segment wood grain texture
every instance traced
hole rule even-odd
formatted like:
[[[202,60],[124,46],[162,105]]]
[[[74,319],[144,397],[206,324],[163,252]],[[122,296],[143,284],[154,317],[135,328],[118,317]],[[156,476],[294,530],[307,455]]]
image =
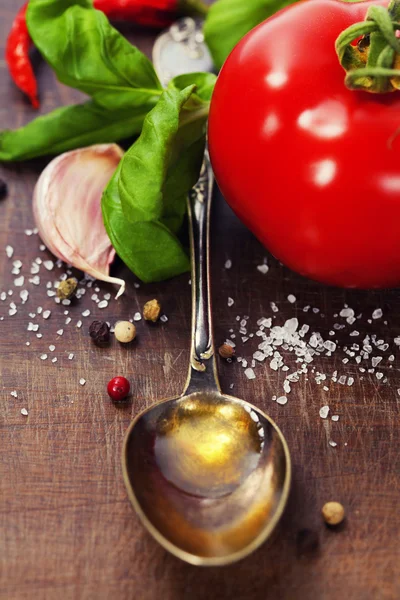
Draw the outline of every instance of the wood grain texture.
[[[40,252],[38,236],[25,236],[24,229],[33,227],[31,199],[34,184],[46,161],[33,161],[22,165],[0,165],[0,175],[10,183],[10,197],[0,204],[0,291],[15,290],[9,301],[0,303],[1,377],[0,425],[1,447],[0,474],[0,598],[6,600],[44,599],[195,600],[211,599],[286,600],[301,599],[394,600],[400,597],[399,437],[399,352],[390,370],[387,360],[380,368],[389,381],[378,381],[374,372],[361,374],[352,360],[345,366],[342,350],[314,362],[317,371],[331,375],[335,369],[356,379],[351,387],[328,381],[329,393],[316,384],[312,373],[293,386],[287,406],[279,406],[271,397],[282,392],[283,373],[263,365],[256,368],[257,379],[248,382],[238,362],[220,365],[221,384],[227,392],[233,382],[233,393],[261,407],[277,421],[288,440],[293,459],[293,485],[288,508],[273,540],[239,564],[223,568],[201,569],[185,565],[162,550],[143,529],[131,508],[122,482],[120,456],[123,436],[132,416],[154,400],[176,394],[182,389],[187,369],[190,323],[190,290],[188,274],[161,284],[133,286],[134,279],[121,264],[115,271],[129,280],[127,294],[101,312],[87,295],[67,308],[55,305],[45,294],[44,282],[54,280],[63,270],[41,271],[42,286],[27,285],[31,296],[14,317],[8,317],[8,303],[19,296],[4,248],[12,244],[26,274],[36,256],[51,258],[47,252]],[[332,289],[299,278],[268,256],[270,271],[265,277],[255,269],[268,254],[217,196],[213,210],[212,241],[212,274],[215,336],[218,344],[237,326],[235,315],[250,315],[250,328],[255,331],[258,318],[272,315],[270,301],[277,303],[276,325],[293,316],[328,338],[337,314],[346,302],[364,317],[353,327],[390,341],[400,333],[400,304],[398,292],[357,292]],[[87,330],[92,318],[101,317],[111,321],[132,316],[151,297],[159,298],[170,321],[153,327],[138,322],[138,342],[130,349],[113,343],[109,349],[98,349],[90,343]],[[3,58],[0,62],[0,127],[15,127],[30,120],[35,114],[10,82]],[[42,112],[79,100],[80,95],[57,83],[49,70],[35,55],[41,90]],[[133,402],[119,410],[109,402],[104,391],[108,379],[117,374],[128,374],[133,384]],[[323,525],[319,513],[324,501],[341,500],[348,514],[346,524],[334,532]],[[0,55],[16,8],[13,0],[0,0]],[[37,316],[42,339],[26,331],[30,313],[40,306],[53,310],[48,321]],[[313,531],[319,541],[317,550],[300,552],[298,533],[305,529]],[[124,26],[124,32],[147,52],[151,46],[151,34]],[[341,417],[338,423],[320,420],[319,408],[326,403]],[[346,328],[335,335],[342,347],[355,342]],[[257,346],[253,339],[237,351],[248,358]],[[367,319],[379,305],[385,317],[368,325]],[[56,364],[38,358],[45,351],[59,358]],[[302,313],[306,304],[320,309],[320,313]],[[298,297],[295,305],[286,301],[289,292]],[[232,270],[223,269],[227,258],[233,260]],[[93,313],[86,319],[80,315],[88,307]],[[85,322],[81,330],[74,326],[80,317]],[[339,443],[335,449],[327,445],[330,438]],[[233,307],[226,306],[229,295],[236,301]],[[28,408],[29,417],[21,416],[21,407]],[[101,294],[113,289],[100,284]],[[88,381],[84,387],[78,384],[82,376]],[[63,324],[68,315],[73,319],[70,325]],[[17,400],[9,394],[17,389]],[[64,336],[55,334],[64,327]],[[47,347],[54,343],[54,354]]]

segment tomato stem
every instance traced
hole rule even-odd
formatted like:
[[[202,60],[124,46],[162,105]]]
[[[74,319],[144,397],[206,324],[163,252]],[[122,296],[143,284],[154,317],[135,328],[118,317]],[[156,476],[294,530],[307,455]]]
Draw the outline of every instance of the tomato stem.
[[[340,62],[346,72],[345,85],[352,90],[362,90],[374,93],[385,93],[400,90],[400,40],[397,36],[400,31],[400,0],[392,0],[388,8],[381,6],[371,6],[368,10],[365,21],[352,25],[339,35],[335,43],[335,48]],[[357,44],[353,43],[358,40]]]

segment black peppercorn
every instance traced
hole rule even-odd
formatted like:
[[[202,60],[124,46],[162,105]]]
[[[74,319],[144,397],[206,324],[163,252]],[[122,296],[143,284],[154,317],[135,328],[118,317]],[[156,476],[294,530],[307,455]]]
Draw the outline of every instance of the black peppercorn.
[[[100,346],[108,344],[110,340],[110,327],[106,322],[102,321],[93,321],[89,328],[89,332],[90,336],[95,343]]]
[[[8,188],[6,182],[2,179],[0,177],[0,200],[4,199],[6,197],[8,192]]]

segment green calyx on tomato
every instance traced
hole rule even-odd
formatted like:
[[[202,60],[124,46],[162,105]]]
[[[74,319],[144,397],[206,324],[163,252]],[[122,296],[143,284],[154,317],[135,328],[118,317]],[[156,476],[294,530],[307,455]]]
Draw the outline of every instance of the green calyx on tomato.
[[[335,41],[344,30],[363,20],[371,6],[387,6],[385,1],[346,3],[335,0],[313,0],[290,6],[252,30],[235,48],[225,63],[218,78],[210,106],[209,127],[209,148],[215,175],[222,193],[237,215],[278,259],[292,269],[312,279],[339,286],[364,288],[391,287],[400,285],[400,138],[397,134],[400,122],[400,93],[372,94],[348,89],[343,82],[343,71],[335,52]]]
[[[400,4],[398,0],[392,0],[388,8],[377,5],[370,6],[364,21],[352,25],[340,34],[336,41],[335,47],[341,64],[346,71],[345,84],[349,89],[357,90],[358,89],[375,93],[386,93],[400,89],[400,78],[399,74],[400,58],[400,40],[396,35],[400,30]]]

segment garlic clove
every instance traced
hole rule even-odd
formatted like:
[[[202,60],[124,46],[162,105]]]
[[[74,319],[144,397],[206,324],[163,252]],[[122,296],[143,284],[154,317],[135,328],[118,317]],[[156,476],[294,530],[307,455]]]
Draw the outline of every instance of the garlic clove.
[[[40,236],[47,247],[55,256],[99,280],[113,283],[120,286],[116,299],[125,291],[125,281],[109,275],[110,265],[113,261],[116,253],[110,242],[103,223],[101,204],[102,193],[123,155],[122,149],[117,144],[100,144],[67,152],[52,160],[43,171],[35,187],[33,198],[33,212]]]

